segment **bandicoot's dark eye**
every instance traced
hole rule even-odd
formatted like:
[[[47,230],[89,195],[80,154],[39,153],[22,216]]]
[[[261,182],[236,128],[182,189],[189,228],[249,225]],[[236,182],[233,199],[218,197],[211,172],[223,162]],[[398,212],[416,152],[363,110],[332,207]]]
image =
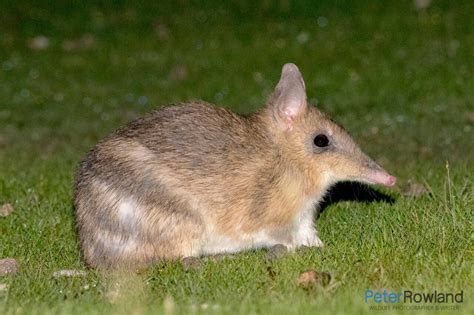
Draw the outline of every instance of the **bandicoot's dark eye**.
[[[318,134],[314,139],[314,144],[318,147],[324,147],[328,146],[329,142],[329,140],[326,135],[322,134]]]

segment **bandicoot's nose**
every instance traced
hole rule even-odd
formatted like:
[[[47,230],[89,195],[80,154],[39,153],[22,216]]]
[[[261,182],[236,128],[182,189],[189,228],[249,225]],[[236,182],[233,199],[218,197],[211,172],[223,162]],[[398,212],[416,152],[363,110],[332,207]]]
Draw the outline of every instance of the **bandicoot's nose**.
[[[362,173],[362,180],[370,184],[380,184],[389,187],[393,187],[396,183],[396,177],[392,176],[373,160],[366,156],[365,157],[364,165]]]
[[[385,186],[390,187],[394,186],[396,183],[396,177],[393,176],[389,174],[384,171],[376,170],[368,174],[367,179],[370,183],[375,184],[380,184]]]

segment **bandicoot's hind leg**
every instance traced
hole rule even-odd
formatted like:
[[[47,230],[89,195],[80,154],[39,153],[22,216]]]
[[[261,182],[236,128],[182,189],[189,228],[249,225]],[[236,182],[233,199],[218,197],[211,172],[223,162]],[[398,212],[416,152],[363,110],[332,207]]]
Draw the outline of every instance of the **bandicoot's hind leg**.
[[[202,247],[205,237],[205,227],[200,216],[188,210],[176,210],[163,216],[164,210],[155,208],[150,211],[151,214],[142,227],[146,230],[147,241],[154,245],[154,260],[162,258],[179,258],[193,256],[200,256]]]
[[[196,256],[200,255],[201,241],[203,238],[203,226],[199,221],[192,217],[184,216],[181,212],[170,216],[164,216],[157,222],[144,222],[140,226],[125,232],[123,230],[119,232],[104,228],[97,228],[93,231],[83,230],[84,234],[90,236],[85,236],[82,240],[82,244],[84,251],[84,257],[91,266],[106,269],[140,269],[150,267],[153,263],[162,259],[173,259],[190,256]]]
[[[128,269],[145,268],[157,260],[199,255],[204,232],[204,226],[199,216],[189,210],[189,205],[185,202],[179,202],[168,198],[167,203],[155,201],[156,195],[151,198],[142,198],[140,202],[135,198],[126,195],[101,182],[95,181],[92,186],[82,187],[76,202],[77,222],[84,258],[90,266],[105,269],[111,269],[124,268]]]

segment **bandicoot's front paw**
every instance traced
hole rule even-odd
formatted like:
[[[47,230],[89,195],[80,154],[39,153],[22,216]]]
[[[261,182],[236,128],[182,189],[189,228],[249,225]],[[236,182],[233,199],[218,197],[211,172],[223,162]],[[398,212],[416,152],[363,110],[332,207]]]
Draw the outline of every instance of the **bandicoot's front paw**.
[[[313,236],[303,238],[299,238],[295,239],[293,243],[287,246],[290,251],[293,251],[301,247],[323,247],[324,245],[320,238],[316,235],[311,235]]]
[[[299,246],[318,247],[323,247],[324,245],[320,238],[316,235],[315,236],[308,240],[302,242]]]
[[[312,233],[312,235],[306,235],[303,237],[298,237],[294,245],[297,248],[302,246],[311,247],[323,247],[324,245],[323,243],[316,233]]]

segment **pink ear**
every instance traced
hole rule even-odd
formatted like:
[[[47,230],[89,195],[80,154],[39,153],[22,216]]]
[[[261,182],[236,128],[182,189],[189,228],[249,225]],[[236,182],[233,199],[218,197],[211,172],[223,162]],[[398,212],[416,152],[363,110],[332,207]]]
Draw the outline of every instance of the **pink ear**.
[[[292,64],[285,64],[283,68],[280,80],[274,92],[271,103],[272,109],[275,116],[284,129],[292,130],[294,122],[298,116],[303,115],[307,107],[305,87],[302,75],[296,65]]]
[[[290,125],[291,129],[294,121],[300,113],[301,109],[301,103],[299,103],[294,100],[288,100],[286,104],[282,104],[281,113],[282,118],[284,118]]]

